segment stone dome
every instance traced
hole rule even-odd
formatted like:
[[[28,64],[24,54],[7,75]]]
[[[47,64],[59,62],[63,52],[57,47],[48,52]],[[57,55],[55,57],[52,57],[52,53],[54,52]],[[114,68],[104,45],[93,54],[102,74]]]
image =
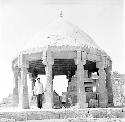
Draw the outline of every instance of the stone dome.
[[[101,48],[96,44],[92,38],[81,29],[77,26],[67,21],[62,18],[59,18],[59,19],[55,21],[49,25],[34,37],[34,39],[29,42],[31,43],[28,43],[24,49],[33,49],[45,47],[52,46],[79,46],[84,47],[84,46],[95,48],[99,50],[101,50]]]

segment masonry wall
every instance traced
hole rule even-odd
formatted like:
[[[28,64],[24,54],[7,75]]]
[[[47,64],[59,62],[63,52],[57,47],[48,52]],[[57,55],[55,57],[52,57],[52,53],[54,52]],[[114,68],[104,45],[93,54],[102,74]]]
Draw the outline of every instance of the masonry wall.
[[[113,73],[112,76],[112,82],[113,94],[113,98],[114,106],[125,106],[125,75],[121,75],[117,73]]]

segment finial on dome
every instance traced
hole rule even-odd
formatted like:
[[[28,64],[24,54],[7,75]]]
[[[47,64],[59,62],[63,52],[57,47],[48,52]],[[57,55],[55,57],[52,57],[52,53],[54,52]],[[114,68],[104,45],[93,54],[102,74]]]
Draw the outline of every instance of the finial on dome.
[[[60,12],[60,16],[62,19],[63,15],[62,11],[60,11]]]

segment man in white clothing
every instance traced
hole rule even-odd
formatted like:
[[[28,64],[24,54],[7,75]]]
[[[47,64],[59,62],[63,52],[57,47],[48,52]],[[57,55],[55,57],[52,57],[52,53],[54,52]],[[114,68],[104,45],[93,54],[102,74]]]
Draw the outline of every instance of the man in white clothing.
[[[42,100],[44,92],[43,85],[40,81],[40,78],[37,78],[37,80],[35,84],[34,91],[37,97],[37,107],[41,109],[42,108],[42,104],[43,98]]]

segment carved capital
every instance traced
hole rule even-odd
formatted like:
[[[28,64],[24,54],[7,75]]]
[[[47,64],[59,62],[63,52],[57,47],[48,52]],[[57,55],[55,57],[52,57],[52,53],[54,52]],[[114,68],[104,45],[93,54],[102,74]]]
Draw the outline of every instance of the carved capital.
[[[86,52],[77,51],[77,58],[75,60],[75,64],[78,65],[82,65],[82,66],[86,64]]]
[[[96,63],[96,67],[100,69],[102,69],[106,68],[106,60],[105,59],[107,58],[103,57],[102,56],[102,60],[97,62]]]
[[[86,60],[82,60],[82,65],[85,65],[86,64]]]
[[[76,63],[77,65],[81,63],[82,55],[81,51],[77,51],[77,56]]]
[[[113,61],[109,60],[109,66],[112,71],[112,62]]]
[[[112,63],[111,59],[107,56],[103,56],[102,58],[101,56],[102,63],[103,61],[104,68],[110,67],[112,70]]]
[[[100,59],[103,59],[101,61],[104,68],[108,67],[107,66],[107,58],[108,57],[104,56]]]
[[[14,69],[12,69],[15,77],[16,76],[19,74],[19,69],[16,65],[15,67],[12,68]]]
[[[29,77],[32,81],[33,78],[32,73],[27,73],[29,74]]]
[[[106,76],[106,73],[104,69],[99,68],[98,73],[99,71],[99,75]]]
[[[87,55],[86,52],[82,52],[82,59],[83,63],[85,59],[86,60]]]
[[[48,52],[43,52],[43,54],[42,61],[43,59],[42,63],[47,66],[48,65],[53,65],[54,64],[53,53],[50,51],[46,51]]]
[[[99,70],[102,66],[101,67],[102,63],[103,62],[96,62],[96,68],[99,68]]]
[[[20,71],[26,73],[24,74],[28,74],[28,69],[26,67],[22,67],[21,66]]]
[[[25,54],[20,54],[18,57],[18,67],[22,69],[24,68],[28,68],[29,67],[29,63],[27,59]]]
[[[46,51],[43,51],[42,59],[42,63],[45,65],[47,65],[47,55]]]
[[[52,65],[46,65],[45,70],[46,74],[52,76]]]
[[[55,64],[54,63],[54,62],[50,60],[51,61],[43,60],[42,63],[46,66]]]

